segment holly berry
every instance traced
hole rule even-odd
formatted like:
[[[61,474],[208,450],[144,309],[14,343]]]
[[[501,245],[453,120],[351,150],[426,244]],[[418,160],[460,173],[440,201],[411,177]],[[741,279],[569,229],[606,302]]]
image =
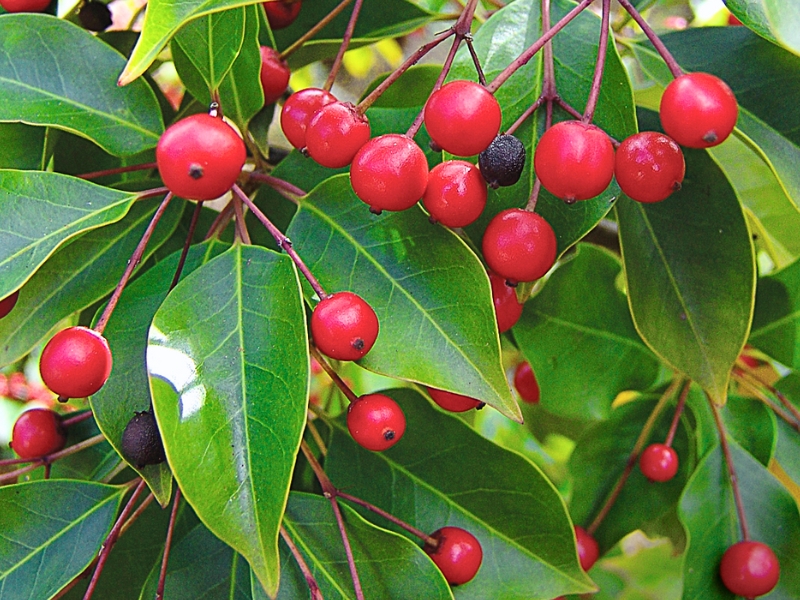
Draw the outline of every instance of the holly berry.
[[[300,149],[306,147],[306,133],[308,124],[315,113],[323,107],[336,101],[335,96],[329,92],[318,88],[307,88],[294,93],[286,101],[283,106],[280,117],[281,127],[286,137],[293,147]],[[277,2],[272,2],[268,4],[277,4]]]
[[[65,329],[54,335],[44,348],[40,360],[40,372],[45,385],[57,395],[67,398],[83,398],[96,393],[105,383],[109,376],[112,366],[112,356],[106,339],[94,330],[79,326]]]
[[[267,19],[272,30],[277,30],[285,28],[292,24],[298,16],[302,6],[302,0],[275,0],[277,1],[266,2],[262,3],[265,9]]]
[[[50,0],[0,0],[0,6],[8,12],[10,13],[27,12],[43,12],[50,4]]]
[[[526,402],[536,404],[540,402],[540,389],[531,366],[528,362],[522,362],[516,366],[514,377],[514,385],[521,399]]]
[[[499,333],[502,333],[512,328],[520,318],[523,310],[523,304],[518,301],[515,288],[506,284],[506,279],[490,271],[489,276],[493,300]]]
[[[243,141],[235,131],[221,119],[207,114],[195,114],[173,124],[161,135],[156,150],[156,161],[163,181],[172,193],[183,198],[195,200],[208,200],[217,198],[227,192],[236,181],[246,160],[246,149]]]
[[[486,204],[487,198],[486,184],[478,168],[473,164],[460,160],[449,160],[435,166],[427,176],[427,186],[422,202],[433,220],[449,227],[464,227],[474,222],[481,214]]]
[[[111,12],[106,3],[96,1],[87,1],[81,7],[78,13],[78,18],[82,26],[89,31],[99,32],[104,31],[111,25],[113,20]]]
[[[261,66],[260,79],[265,98],[265,104],[273,104],[282,96],[287,89],[291,73],[287,62],[283,60],[278,52],[274,48],[267,46],[260,46]]]
[[[555,262],[557,245],[555,233],[545,219],[537,214],[520,209],[508,209],[499,213],[491,220],[484,233],[482,244],[483,255],[491,270],[505,278],[508,283],[514,284],[521,281],[533,281],[545,275]]]
[[[366,116],[359,114],[356,108],[352,103],[340,102],[334,102],[324,106],[315,113],[309,122],[306,131],[306,147],[309,155],[322,166],[333,168],[340,168],[349,165],[357,153],[370,139],[370,125]]]
[[[665,132],[682,146],[694,148],[705,148],[715,146],[723,142],[732,132],[738,117],[738,105],[735,97],[729,86],[716,76],[705,73],[690,73],[681,76],[672,81],[665,90],[660,103],[660,119]]]
[[[405,416],[402,410],[394,400],[385,395],[376,393],[362,396],[357,400],[350,404],[347,415],[347,425],[351,435],[358,444],[371,451],[384,451],[398,442],[403,436],[406,426]]]
[[[430,535],[439,543],[434,547],[427,544],[423,548],[443,574],[446,580],[452,585],[460,585],[466,583],[475,577],[481,565],[483,555],[481,546],[477,538],[467,531],[457,527],[448,526],[438,530]]]
[[[495,189],[500,186],[511,186],[519,180],[524,167],[526,156],[526,150],[521,141],[512,135],[506,134],[501,134],[494,139],[486,150],[479,154],[479,166],[482,175],[490,187]]]
[[[494,96],[481,85],[470,81],[458,80],[445,85],[431,95],[426,104],[424,111],[424,120],[427,131],[434,143],[448,152],[460,156],[470,156],[480,153],[488,147],[499,131],[502,118],[500,106]]]
[[[741,362],[751,369],[754,369],[766,363],[749,353],[755,349],[750,345],[746,344],[743,349],[742,353],[738,357]],[[0,302],[0,307],[2,307],[2,302]],[[2,312],[0,309],[0,313]]]
[[[360,359],[373,347],[379,331],[379,324],[376,314],[370,305],[355,293],[345,291],[333,294],[320,301],[313,311],[311,321],[311,330],[314,343],[322,353],[334,359],[351,361]]]
[[[0,318],[7,316],[13,309],[18,301],[19,295],[19,290],[10,295],[0,301]]]
[[[436,404],[447,411],[454,412],[464,412],[475,408],[482,407],[484,403],[473,398],[455,393],[427,387],[427,391]]]
[[[126,426],[121,439],[121,451],[126,461],[138,468],[142,468],[148,465],[160,464],[166,460],[161,436],[153,412],[149,410],[141,412],[136,412]]]
[[[606,133],[597,126],[576,121],[564,121],[554,125],[543,134],[536,148],[534,156],[534,170],[543,187],[554,195],[570,203],[575,201],[593,198],[603,192],[608,186],[614,174],[614,150],[610,139]]]
[[[685,163],[682,151],[676,142],[664,134],[649,131],[639,133],[629,137],[620,144],[615,156],[615,177],[623,192],[631,198],[639,202],[650,203],[662,201],[674,192],[680,189],[685,173]]]
[[[358,151],[353,160],[350,170],[350,180],[356,195],[376,212],[384,210],[397,211],[405,210],[416,204],[423,195],[428,182],[428,164],[424,153],[412,139],[404,135],[394,134],[386,134],[370,140]]]
[[[36,459],[54,453],[64,448],[67,437],[66,432],[62,425],[60,416],[52,410],[41,408],[24,411],[17,419],[12,430],[12,439],[10,445],[19,457],[25,459]]]
[[[770,547],[763,543],[752,541],[743,541],[730,546],[723,555],[720,565],[720,575],[726,588],[734,594],[750,598],[767,594],[776,586],[780,576],[780,568],[779,561]]]
[[[580,564],[584,571],[589,571],[599,558],[599,547],[595,539],[585,530],[582,527],[574,526],[576,538],[578,555]]]
[[[678,470],[679,462],[678,456],[674,449],[669,446],[662,444],[652,444],[647,447],[640,456],[639,465],[642,472],[650,481],[657,482],[665,482],[670,480],[674,477]]]

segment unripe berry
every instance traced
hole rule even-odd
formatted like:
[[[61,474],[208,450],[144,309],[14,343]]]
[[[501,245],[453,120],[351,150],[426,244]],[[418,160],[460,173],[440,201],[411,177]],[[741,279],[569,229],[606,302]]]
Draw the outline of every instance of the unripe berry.
[[[277,30],[285,28],[291,25],[296,19],[302,7],[302,0],[277,0],[263,3],[269,25],[272,30]]]
[[[599,558],[599,547],[595,539],[585,530],[582,527],[574,526],[576,537],[578,555],[580,564],[584,571],[589,571]]]
[[[40,360],[40,372],[45,385],[60,396],[68,398],[80,398],[89,396],[97,392],[105,383],[109,376],[112,366],[112,357],[107,341],[94,330],[83,327],[70,327],[55,334],[44,348]]]
[[[665,132],[680,145],[693,148],[706,148],[720,144],[728,137],[734,128],[738,117],[738,106],[736,98],[728,85],[716,76],[706,73],[690,73],[681,76],[672,81],[665,90],[660,103],[660,119]]]
[[[512,328],[518,321],[523,311],[523,304],[518,301],[515,287],[507,285],[505,278],[498,275],[490,271],[489,276],[499,333],[502,333]]]
[[[431,558],[451,585],[461,585],[473,579],[481,566],[483,553],[479,541],[470,533],[463,529],[456,527],[443,527],[430,535],[438,542],[436,547],[425,545],[423,549]]]
[[[657,482],[663,482],[671,480],[678,471],[679,463],[678,456],[674,449],[669,446],[662,444],[652,444],[645,449],[642,453],[639,462],[640,468],[642,472],[650,481]]]
[[[517,183],[524,168],[526,156],[526,150],[521,141],[512,135],[506,134],[501,134],[494,139],[486,150],[479,154],[479,166],[482,175],[490,187],[495,188],[502,186],[510,186]]]
[[[352,437],[361,446],[372,451],[384,451],[398,442],[405,432],[406,424],[404,413],[397,403],[389,397],[382,394],[367,394],[350,404],[347,415],[347,426]]]
[[[752,598],[767,594],[777,585],[780,575],[780,568],[779,561],[770,547],[760,542],[750,541],[743,541],[730,546],[723,555],[719,570],[723,583],[728,590],[737,595]]]
[[[528,362],[522,362],[515,368],[514,385],[521,399],[526,402],[534,404],[538,404],[540,400],[540,389],[531,366]]]
[[[7,316],[15,307],[19,297],[19,291],[16,291],[0,301],[0,318]]]
[[[435,144],[447,151],[458,156],[471,156],[479,153],[486,149],[498,133],[502,118],[500,106],[494,96],[481,85],[470,81],[456,80],[445,85],[431,95],[426,104],[424,111],[424,120],[427,131]]]
[[[474,222],[481,214],[486,204],[487,198],[486,184],[476,165],[460,160],[451,160],[436,165],[427,176],[427,186],[423,200],[423,204],[430,214],[432,220],[449,227],[464,227]]]
[[[287,99],[282,108],[280,120],[282,130],[290,143],[296,148],[300,149],[306,147],[306,131],[311,118],[324,106],[336,102],[336,98],[330,92],[316,88],[307,88],[296,92]]]
[[[340,168],[349,165],[357,153],[370,139],[370,125],[366,116],[359,114],[352,103],[336,102],[326,105],[317,111],[309,122],[306,131],[306,147],[309,155],[321,165],[330,168]]]
[[[325,355],[338,360],[357,360],[366,355],[375,343],[379,330],[379,324],[376,314],[370,305],[355,293],[345,291],[333,294],[320,301],[312,312],[311,325],[312,338],[318,349]]]
[[[40,408],[24,411],[17,419],[12,430],[12,439],[10,445],[19,457],[25,459],[39,458],[56,452],[64,448],[67,437],[66,432],[62,426],[60,416],[52,410]]]
[[[427,391],[436,404],[447,411],[454,412],[464,412],[476,408],[482,407],[484,404],[483,402],[470,397],[443,390],[440,390],[428,387]]]
[[[555,234],[549,224],[538,214],[519,209],[508,209],[499,213],[491,220],[484,233],[482,244],[484,257],[490,269],[513,284],[518,282],[533,281],[545,275],[555,262],[557,245]]]
[[[273,48],[266,46],[260,46],[261,66],[260,79],[265,98],[265,104],[273,104],[282,96],[287,89],[291,73],[288,64],[281,58],[279,53]]]

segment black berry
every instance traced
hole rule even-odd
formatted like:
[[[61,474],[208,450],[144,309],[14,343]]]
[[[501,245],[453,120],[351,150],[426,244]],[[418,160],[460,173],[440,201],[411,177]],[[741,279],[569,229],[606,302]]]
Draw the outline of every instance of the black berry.
[[[506,134],[501,134],[494,139],[486,150],[479,154],[479,165],[481,173],[488,184],[493,188],[500,186],[509,186],[515,184],[519,179],[525,164],[526,152],[523,144],[516,137]]]
[[[78,18],[82,26],[86,29],[90,31],[100,32],[106,30],[112,23],[112,17],[111,12],[107,5],[102,2],[90,1],[83,4],[78,13]]]
[[[134,416],[128,423],[123,433],[121,445],[122,454],[128,462],[138,468],[148,465],[158,464],[166,460],[164,449],[158,428],[152,411],[136,412]]]

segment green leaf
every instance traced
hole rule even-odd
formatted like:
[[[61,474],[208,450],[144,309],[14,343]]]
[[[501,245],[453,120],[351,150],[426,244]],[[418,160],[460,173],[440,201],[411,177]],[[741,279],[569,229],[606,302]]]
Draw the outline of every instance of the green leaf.
[[[407,538],[374,526],[343,502],[341,508],[365,598],[395,599],[422,598],[429,600],[453,598],[450,588],[439,570],[421,549]],[[326,600],[356,598],[340,533],[329,500],[319,496],[294,491],[290,496],[284,521],[284,526],[304,557]],[[308,596],[308,586],[289,549],[281,542],[282,564],[281,583],[277,600],[293,600]]]
[[[30,126],[22,123],[1,123],[0,128],[0,168],[42,170],[44,167],[43,162],[47,128]]]
[[[599,420],[608,417],[613,399],[623,390],[644,390],[654,382],[659,370],[659,363],[639,337],[633,325],[625,296],[614,285],[622,269],[619,259],[605,250],[586,244],[580,244],[574,257],[557,269],[540,292],[525,303],[522,317],[514,329],[514,337],[525,358],[532,366],[540,386],[542,407],[562,417]]]
[[[795,369],[800,369],[800,260],[777,273],[759,279],[757,288],[755,310],[749,343],[778,361]]]
[[[727,8],[752,30],[764,38],[782,46],[800,56],[800,36],[797,32],[800,28],[800,9],[795,3],[778,0],[727,0],[726,4]]]
[[[752,243],[738,199],[726,179],[705,151],[685,149],[686,173],[682,189],[661,203],[643,204],[625,198],[617,204],[620,241],[627,283],[628,299],[636,328],[653,351],[673,367],[697,382],[712,395],[719,404],[724,403],[730,370],[748,335],[753,308],[755,281],[755,270]],[[652,117],[644,113],[643,122],[650,124]]]
[[[375,346],[359,363],[369,370],[478,398],[516,420],[521,418],[501,366],[498,337],[488,280],[483,267],[461,239],[446,228],[432,225],[419,208],[376,216],[354,195],[347,176],[341,175],[327,180],[304,199],[287,232],[299,254],[329,293],[348,289],[362,297],[375,309],[381,328]]]
[[[719,562],[725,550],[740,539],[738,520],[728,473],[721,450],[718,446],[706,456],[692,476],[680,501],[679,515],[688,535],[688,547],[684,555],[684,597],[699,600],[733,599],[734,595],[727,591],[718,575]],[[757,461],[734,441],[728,440],[736,471],[751,538],[770,545],[780,562],[781,578],[769,598],[789,600],[800,596],[800,546],[796,543],[800,532],[800,515],[795,501],[786,489]]]
[[[278,529],[286,502],[292,472],[306,418],[309,369],[306,327],[299,282],[292,260],[263,248],[237,245],[191,273],[167,297],[156,314],[149,335],[147,355],[153,403],[170,466],[186,498],[202,521],[219,537],[245,556],[267,591],[274,596],[278,585]]]
[[[0,170],[0,272],[0,297],[5,297],[20,287],[53,252],[63,242],[81,232],[119,221],[127,212],[137,197],[133,194],[101,187],[85,181],[53,173]]]
[[[23,121],[29,124],[48,125],[69,131],[91,140],[110,153],[121,156],[134,154],[156,145],[163,128],[158,102],[151,88],[143,80],[127,88],[117,88],[116,78],[124,64],[123,57],[85,29],[67,21],[40,14],[15,14],[0,17],[0,121]]]
[[[767,467],[772,459],[776,449],[777,437],[777,425],[775,416],[763,402],[754,399],[735,396],[730,396],[725,406],[720,409],[722,418],[729,435],[738,442],[740,446],[766,467]]]
[[[780,466],[788,476],[796,485],[800,485],[800,436],[798,431],[781,419],[776,419],[777,425],[777,441],[775,451],[775,458]],[[798,399],[800,399],[800,375],[792,373],[775,384],[776,388],[785,395],[795,408],[798,408]]]
[[[107,382],[90,400],[98,425],[115,450],[121,454],[121,439],[126,426],[135,413],[149,410],[151,403],[146,367],[143,360],[146,353],[148,330],[156,312],[166,297],[178,263],[179,254],[173,254],[149,270],[125,289],[104,332],[114,358],[114,367]],[[160,504],[166,506],[170,497],[172,486],[172,474],[167,463],[151,465],[137,470],[147,482]],[[183,278],[221,252],[225,247],[218,242],[210,241],[204,244],[190,248],[182,273]]]
[[[550,482],[540,470],[520,455],[500,448],[480,436],[459,419],[434,408],[412,389],[394,389],[387,393],[401,405],[406,416],[407,428],[404,437],[393,447],[382,453],[369,452],[356,444],[350,437],[342,421],[338,419],[324,467],[334,485],[383,509],[424,531],[432,532],[446,525],[460,526],[479,538],[484,554],[482,566],[473,580],[453,590],[458,600],[494,598],[500,589],[505,600],[549,599],[559,594],[591,592],[594,588],[578,565],[571,524],[562,500]],[[358,510],[369,520],[394,529],[373,514]]]
[[[84,570],[96,556],[115,519],[116,513],[127,488],[67,480],[47,480],[0,487],[0,528],[3,532],[0,542],[0,594],[5,599],[50,598]]]
[[[10,364],[23,357],[61,320],[99,300],[114,289],[125,269],[128,261],[157,208],[157,203],[137,202],[123,219],[111,225],[87,232],[56,251],[34,274],[21,290],[17,306],[8,316],[0,320],[0,336],[5,342],[0,348],[0,364]],[[166,210],[154,232],[144,256],[145,260],[169,237],[177,225],[183,209],[182,203],[176,200]]]

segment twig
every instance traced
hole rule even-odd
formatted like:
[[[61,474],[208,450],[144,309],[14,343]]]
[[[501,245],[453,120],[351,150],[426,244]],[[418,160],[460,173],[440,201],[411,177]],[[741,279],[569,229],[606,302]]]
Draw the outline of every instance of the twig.
[[[343,36],[343,38],[327,79],[322,88],[326,91],[330,91],[341,66],[344,55],[349,46],[358,18],[364,0],[355,0],[352,12]]]
[[[364,500],[341,491],[337,489],[337,496],[355,503],[379,515],[398,526],[404,529],[416,537],[422,540],[425,544],[434,548],[438,547],[438,541],[420,530],[378,507]]]
[[[309,431],[311,435],[318,447],[323,457],[327,455],[327,448],[321,435],[312,420],[309,417],[307,420],[307,426]]]
[[[299,550],[291,538],[283,525],[281,525],[279,531],[282,538],[289,548],[303,575],[309,588],[312,600],[324,600],[318,584],[312,573]]]
[[[233,200],[232,198],[224,207],[212,223],[204,239],[204,240],[208,240],[218,235],[226,228],[234,214]]]
[[[739,373],[744,376],[744,378],[752,381],[761,386],[773,394],[794,417],[797,422],[800,423],[800,410],[781,392],[776,388],[763,380],[755,373],[748,370],[735,367],[734,371]]]
[[[338,4],[333,10],[287,48],[280,54],[280,58],[284,60],[301,47],[318,33],[325,27],[349,5],[352,0],[344,0]]]
[[[65,419],[61,423],[62,427],[67,428],[71,426],[92,418],[94,416],[92,410],[87,410],[75,415]]]
[[[198,220],[202,210],[203,202],[199,201],[195,206],[189,227],[185,243],[181,253],[175,273],[169,289],[172,290],[179,282],[194,235]]]
[[[665,446],[671,446],[675,437],[680,418],[685,406],[690,386],[691,385],[687,384],[681,394],[679,398],[673,418],[665,442]]]
[[[618,0],[620,5],[627,11],[640,27],[648,39],[653,45],[658,53],[666,64],[674,78],[680,77],[683,73],[682,69],[661,40],[633,5],[627,0]]]
[[[115,168],[113,169],[102,170],[79,175],[75,176],[82,179],[91,179],[140,170],[144,170],[157,168],[157,163],[152,162],[150,163],[146,163]]]
[[[104,434],[98,434],[59,451],[36,459],[7,459],[0,461],[0,466],[17,464],[32,463],[27,466],[7,473],[0,474],[0,483],[11,480],[20,475],[26,473],[44,465],[51,464],[57,460],[78,452],[106,440]]]
[[[236,237],[245,244],[250,245],[251,241],[245,222],[241,198],[236,194],[233,199],[234,205],[236,236]]]
[[[136,197],[137,201],[159,196],[169,193],[169,189],[164,186],[160,187],[154,188],[136,193]]]
[[[160,569],[159,577],[156,595],[156,600],[162,600],[164,596],[164,592],[166,580],[168,562],[172,541],[179,503],[181,496],[180,488],[176,484],[172,510],[170,516],[162,561]]]
[[[317,359],[318,362],[351,403],[358,401],[358,397],[333,368],[314,345],[310,343],[309,350],[312,356]]]
[[[602,0],[602,9],[601,28],[599,40],[598,53],[594,74],[582,121],[585,123],[591,123],[596,109],[602,83],[608,45],[610,16],[611,10],[611,0]]]
[[[293,200],[307,195],[307,192],[306,192],[289,182],[267,174],[261,173],[253,172],[248,176],[252,179],[262,182],[279,191],[284,190],[293,196]]]

